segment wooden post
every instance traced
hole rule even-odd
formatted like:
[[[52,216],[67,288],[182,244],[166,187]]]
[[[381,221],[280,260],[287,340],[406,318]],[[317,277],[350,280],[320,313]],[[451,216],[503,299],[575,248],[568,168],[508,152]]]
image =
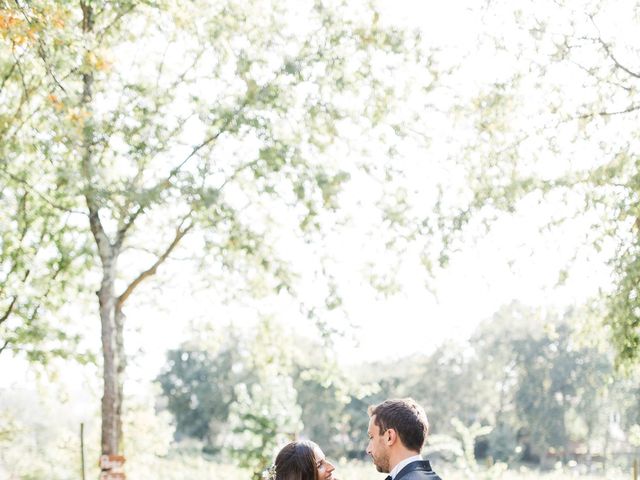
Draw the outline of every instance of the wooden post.
[[[99,480],[126,480],[126,475],[124,474],[123,465],[125,461],[125,457],[121,455],[101,455],[99,464],[101,469]]]
[[[82,480],[86,480],[85,473],[85,465],[84,444],[84,423],[80,423],[80,435],[81,457],[81,476]]]
[[[636,457],[633,462],[633,480],[638,480],[638,460]]]

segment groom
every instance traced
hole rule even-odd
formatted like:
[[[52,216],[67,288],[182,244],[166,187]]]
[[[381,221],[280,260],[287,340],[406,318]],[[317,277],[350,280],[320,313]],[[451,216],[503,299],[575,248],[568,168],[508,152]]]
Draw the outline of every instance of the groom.
[[[429,461],[422,459],[420,452],[428,433],[428,421],[424,410],[412,398],[387,400],[376,406],[369,407],[368,413],[370,418],[368,430],[369,441],[366,451],[372,458],[374,464],[379,472],[391,474],[384,480],[442,480],[431,468]]]

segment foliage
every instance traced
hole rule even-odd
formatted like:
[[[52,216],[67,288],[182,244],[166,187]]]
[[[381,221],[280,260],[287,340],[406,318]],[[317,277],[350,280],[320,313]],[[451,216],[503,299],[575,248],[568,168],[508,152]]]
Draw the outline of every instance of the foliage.
[[[630,434],[637,423],[637,377],[625,378],[614,371],[610,353],[582,343],[579,333],[583,310],[558,315],[514,303],[504,307],[477,329],[468,345],[446,344],[428,354],[414,356],[390,363],[368,363],[345,370],[325,358],[332,355],[321,344],[285,334],[275,324],[265,323],[249,339],[239,338],[234,350],[247,352],[247,356],[236,366],[238,375],[247,370],[255,373],[238,387],[226,429],[242,430],[224,441],[236,440],[236,455],[254,472],[269,463],[279,443],[301,435],[319,443],[331,458],[365,458],[367,407],[390,397],[412,396],[425,407],[431,424],[426,452],[437,461],[457,462],[472,475],[497,475],[507,467],[524,461],[547,466],[545,456],[553,454],[560,459],[584,462],[586,468],[597,468],[590,459],[609,454],[605,446],[613,418],[619,419],[615,427]],[[222,372],[216,372],[219,358],[201,356],[208,360],[183,378],[176,376],[174,384],[186,387],[177,397],[187,398],[190,390],[195,394],[197,406],[202,390],[188,379],[202,367],[202,378],[221,378]],[[191,417],[196,424],[206,424],[210,417],[197,419],[196,409]],[[269,436],[286,434],[276,442]],[[166,402],[171,402],[170,392],[164,391]],[[617,438],[625,444],[632,439]],[[245,459],[256,458],[250,465]]]
[[[172,418],[168,412],[159,412],[155,409],[153,395],[128,398],[130,407],[127,411],[124,424],[126,442],[128,470],[132,476],[139,478],[148,477],[157,459],[166,457],[172,448],[173,432]]]
[[[283,348],[287,342],[283,331],[270,320],[263,320],[259,326],[252,341],[251,356],[248,369],[255,374],[256,381],[248,385],[243,383],[236,385],[235,392],[237,399],[231,406],[229,421],[233,434],[230,440],[230,449],[241,467],[249,469],[253,474],[255,480],[262,478],[262,473],[272,462],[278,448],[288,441],[295,439],[302,428],[300,407],[297,402],[296,394],[290,374],[291,366],[291,357],[287,348]]]
[[[44,51],[43,36],[62,41],[68,14],[66,7],[55,2],[42,1],[38,2],[0,2],[0,154],[0,201],[3,206],[0,216],[0,353],[6,350],[35,362],[45,363],[55,356],[89,359],[76,350],[79,336],[70,325],[64,307],[70,297],[81,298],[82,287],[76,278],[86,267],[85,256],[88,244],[71,203],[61,188],[67,180],[59,171],[60,165],[51,160],[49,124],[54,119],[52,86],[43,66],[47,61]]]
[[[167,370],[158,377],[162,392],[167,401],[167,409],[174,416],[176,423],[176,439],[190,437],[205,440],[206,448],[214,452],[220,449],[220,441],[218,437],[229,418],[229,410],[236,397],[235,386],[241,383],[249,383],[247,376],[252,375],[241,362],[240,353],[241,347],[232,335],[227,344],[222,346],[218,352],[180,349],[167,352]]]
[[[638,29],[638,9],[634,2],[586,1],[576,2],[521,2],[495,1],[478,4],[475,12],[483,17],[483,29],[479,37],[478,52],[492,51],[486,58],[491,73],[456,100],[455,132],[474,132],[461,139],[462,150],[455,153],[458,166],[465,174],[464,188],[442,192],[440,226],[447,231],[441,257],[446,260],[467,235],[479,235],[498,218],[513,214],[525,216],[530,223],[538,222],[542,230],[563,226],[579,230],[585,246],[566,261],[607,261],[613,280],[603,279],[601,299],[607,310],[602,322],[610,328],[610,339],[616,347],[618,364],[629,366],[639,359],[640,341],[638,298],[638,152],[636,119],[638,112],[638,69],[633,60],[639,50],[628,33]],[[535,212],[548,212],[542,221]],[[558,275],[562,280],[568,272],[564,271]],[[506,21],[513,28],[503,29]]]
[[[301,408],[301,419],[303,424],[302,435],[313,440],[322,446],[324,454],[331,458],[338,458],[343,455],[347,447],[344,443],[348,430],[346,423],[349,414],[346,410],[346,405],[350,399],[348,388],[349,384],[340,368],[331,360],[320,357],[318,362],[296,365],[292,374],[294,380],[293,385],[297,393],[297,401]]]
[[[498,478],[506,471],[508,467],[506,463],[496,463],[485,469],[478,464],[475,453],[475,446],[479,437],[485,436],[492,431],[492,427],[486,426],[482,426],[477,422],[468,427],[463,424],[458,418],[452,417],[451,423],[456,432],[456,437],[450,437],[446,435],[439,435],[431,439],[427,452],[434,452],[441,455],[448,452],[453,455],[453,459],[457,468],[460,473],[468,478],[484,478],[489,479]]]

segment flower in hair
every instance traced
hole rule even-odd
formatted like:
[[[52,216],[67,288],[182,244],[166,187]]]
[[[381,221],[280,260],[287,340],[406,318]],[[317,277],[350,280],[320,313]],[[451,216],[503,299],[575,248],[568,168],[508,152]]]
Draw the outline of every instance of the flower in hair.
[[[276,468],[275,464],[273,464],[267,469],[266,469],[262,472],[262,476],[263,480],[275,480],[276,478]]]

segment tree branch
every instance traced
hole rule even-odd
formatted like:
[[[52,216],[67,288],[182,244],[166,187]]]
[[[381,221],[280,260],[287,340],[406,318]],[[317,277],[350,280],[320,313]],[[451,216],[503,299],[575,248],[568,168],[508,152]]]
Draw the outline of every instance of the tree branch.
[[[624,114],[639,110],[640,110],[640,105],[633,105],[624,110],[618,111],[604,111],[585,114],[582,115],[576,118],[580,119],[584,119],[591,118],[595,116],[612,116]]]
[[[126,236],[127,232],[135,222],[138,217],[143,211],[145,207],[143,204],[139,204],[138,207],[129,217],[117,231],[116,236],[114,243],[114,247],[118,252],[121,247]]]
[[[192,158],[202,149],[213,142],[226,132],[231,123],[246,105],[246,100],[237,110],[234,115],[229,116],[218,132],[207,139],[197,146],[193,147],[192,151],[181,163],[172,169],[167,177],[159,183],[146,191],[151,191],[160,188],[164,185],[169,185],[171,179],[177,175],[185,164]],[[141,203],[138,207],[124,223],[119,229],[114,243],[114,247],[120,248],[126,234],[137,218],[149,204]],[[242,170],[248,166],[257,163],[254,161],[244,165],[235,171],[230,178],[228,178],[218,190],[219,190]],[[184,124],[180,124],[177,129],[181,128]]]
[[[622,70],[628,74],[636,78],[640,78],[640,74],[632,71],[620,63],[613,54],[610,49],[609,45],[605,42],[599,37],[598,40],[611,60],[613,61],[617,68]]]
[[[147,278],[155,274],[159,266],[164,262],[186,234],[193,228],[194,224],[192,223],[183,229],[182,226],[192,213],[190,212],[181,222],[179,226],[176,229],[175,235],[172,241],[162,254],[157,259],[152,266],[142,272],[130,283],[122,294],[118,298],[116,304],[116,308],[121,308],[133,291]]]
[[[598,36],[597,40],[601,45],[604,49],[606,53],[609,57],[613,61],[617,68],[623,70],[628,74],[636,78],[640,78],[640,74],[632,71],[620,63],[615,57],[611,51],[609,46],[602,38],[598,27],[595,21],[593,13],[589,17],[597,32],[598,32]]]
[[[231,124],[246,106],[248,102],[246,98],[233,115],[229,115],[225,122],[215,134],[206,139],[200,144],[194,147],[193,148],[191,153],[178,165],[172,169],[166,181],[167,181],[174,177],[190,159],[194,157],[199,151],[219,138],[224,133],[225,133]]]
[[[11,179],[24,185],[29,192],[38,196],[53,208],[61,211],[67,213],[73,213],[85,215],[87,213],[83,211],[69,209],[62,206],[58,205],[52,201],[43,194],[34,189],[26,180],[22,179],[15,175],[5,170],[0,170],[0,174],[1,174]]]
[[[103,264],[106,265],[109,263],[112,251],[112,246],[101,221],[92,181],[93,177],[91,168],[93,139],[93,131],[90,125],[85,124],[83,129],[82,160],[82,170],[85,182],[86,182],[84,194],[85,199],[89,213],[90,228],[97,245],[99,255]],[[83,73],[82,78],[83,88],[81,100],[81,105],[85,107],[89,107],[92,100],[92,91],[93,77],[92,73]],[[83,12],[82,28],[85,34],[91,32],[93,27],[93,22],[92,7],[83,0],[80,4]]]
[[[0,316],[0,325],[6,321],[11,314],[17,300],[17,295],[14,295],[11,302],[9,306],[5,312],[1,318]]]
[[[102,41],[107,32],[115,25],[125,16],[133,11],[139,4],[133,3],[128,8],[122,11],[117,14],[113,20],[96,34],[97,44],[101,44]]]
[[[7,81],[11,76],[18,65],[18,60],[16,59],[12,66],[7,73],[3,78],[1,83],[0,84],[0,93],[4,88],[4,87]]]
[[[139,204],[135,212],[130,215],[119,227],[114,244],[119,250],[128,231],[140,214],[142,214],[147,206],[149,206],[149,202]],[[199,60],[206,51],[202,49],[196,56],[191,65],[181,73],[176,81],[172,85],[170,90],[176,89],[177,85],[183,82],[186,76],[197,64]],[[166,137],[169,139],[174,137],[184,126],[184,125],[194,114],[192,113],[185,118],[180,120],[174,130]],[[149,192],[169,184],[170,180],[178,171],[173,168],[168,177],[158,184],[145,191]],[[166,148],[167,142],[165,142],[153,151],[152,155],[156,155]],[[213,139],[210,139],[209,142],[213,141],[223,133],[229,125],[226,123]],[[160,105],[156,100],[154,114],[158,114],[160,110]],[[177,168],[179,170],[189,158],[188,158]],[[156,80],[156,89],[158,88],[159,76]]]
[[[38,47],[37,51],[39,56],[43,62],[46,72],[50,75],[54,82],[62,91],[66,93],[65,88],[61,84],[55,75],[49,64],[47,60],[46,54],[42,40],[38,36]],[[28,24],[33,25],[31,20],[18,0],[14,0],[18,8],[21,12]]]
[[[7,339],[4,343],[0,348],[0,354],[6,349],[10,342],[10,339]]]
[[[16,63],[16,66],[20,77],[24,92],[24,95],[27,100],[29,100],[29,89],[27,88],[24,73],[21,67],[19,59],[15,56],[15,50],[13,53],[13,57]]]

